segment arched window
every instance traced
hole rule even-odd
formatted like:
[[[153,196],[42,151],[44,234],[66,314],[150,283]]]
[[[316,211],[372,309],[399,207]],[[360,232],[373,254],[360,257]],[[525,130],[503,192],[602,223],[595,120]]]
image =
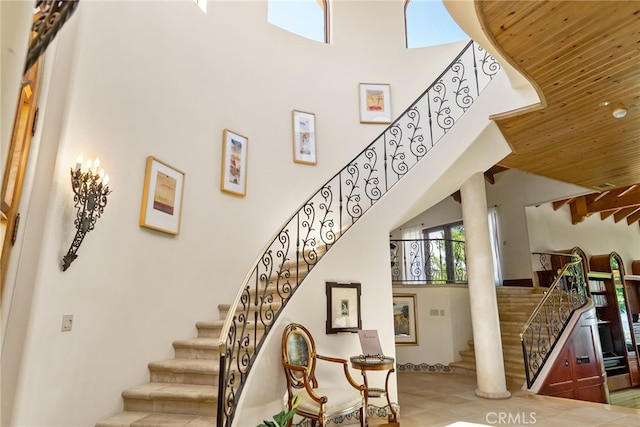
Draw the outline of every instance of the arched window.
[[[207,0],[194,0],[194,1],[203,12],[206,13]]]
[[[267,15],[268,22],[295,34],[302,36],[309,39],[325,43],[329,42],[329,0],[268,0],[268,11]]]
[[[457,24],[450,15],[444,6],[441,0],[406,0],[405,5],[405,22],[406,42],[407,48],[423,47],[444,44],[468,39],[469,37]]]

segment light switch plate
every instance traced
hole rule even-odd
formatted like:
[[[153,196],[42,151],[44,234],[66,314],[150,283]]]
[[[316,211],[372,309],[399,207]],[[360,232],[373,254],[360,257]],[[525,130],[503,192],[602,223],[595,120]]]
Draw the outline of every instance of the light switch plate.
[[[62,332],[71,331],[72,329],[73,319],[73,315],[63,315],[62,322],[62,326],[61,330]]]

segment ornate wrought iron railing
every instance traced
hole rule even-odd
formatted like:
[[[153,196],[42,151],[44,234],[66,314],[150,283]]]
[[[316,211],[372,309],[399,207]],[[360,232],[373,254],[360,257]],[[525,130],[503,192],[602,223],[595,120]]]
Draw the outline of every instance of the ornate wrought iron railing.
[[[25,73],[34,65],[38,58],[42,55],[66,22],[74,13],[79,3],[79,0],[36,0],[35,5],[34,18],[32,26],[32,34],[30,39],[24,71]]]
[[[445,239],[401,239],[399,240],[390,240],[390,246],[392,282],[402,284],[437,284],[454,283],[467,284],[466,249],[464,241]]]
[[[454,125],[467,110],[500,69],[495,59],[479,45],[470,41],[456,58],[419,98],[380,135],[306,201],[286,222],[267,245],[248,272],[226,318],[219,344],[221,350],[217,426],[231,426],[235,413],[236,405],[255,359],[266,336],[283,308],[293,295],[308,273],[339,238],[370,208],[420,161]]]
[[[573,255],[570,260],[563,268],[524,326],[520,335],[524,359],[526,379],[528,389],[532,386],[570,320],[573,313],[587,303],[587,293],[585,277],[582,261],[579,256]]]

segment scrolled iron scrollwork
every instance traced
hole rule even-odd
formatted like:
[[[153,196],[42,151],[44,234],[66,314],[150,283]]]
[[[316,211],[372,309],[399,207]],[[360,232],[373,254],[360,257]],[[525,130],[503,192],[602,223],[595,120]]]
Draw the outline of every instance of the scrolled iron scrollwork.
[[[586,283],[582,263],[579,257],[566,264],[556,278],[534,312],[526,323],[520,336],[522,345],[527,385],[530,388],[541,370],[575,311],[586,304]]]
[[[451,129],[455,123],[455,119],[451,115],[452,111],[450,106],[446,105],[449,101],[447,98],[448,86],[442,81],[438,81],[433,87],[435,94],[432,101],[432,106],[437,107],[431,109],[436,117],[435,122],[444,133]]]
[[[488,55],[477,55],[482,61],[476,61],[476,43],[470,42],[451,64],[415,102],[379,136],[306,201],[288,220],[265,250],[254,262],[225,321],[219,343],[221,351],[219,389],[222,404],[218,407],[217,426],[231,427],[233,421],[235,404],[241,395],[244,385],[261,344],[286,303],[294,294],[308,273],[340,237],[372,206],[415,166],[458,120],[475,98],[467,90],[468,68],[473,68],[478,75],[482,73],[482,67],[489,66],[490,71],[478,86],[477,95],[492,79],[496,71]],[[424,277],[423,267],[416,266],[415,273]],[[400,268],[404,262],[398,259],[396,268]],[[459,263],[457,268],[461,269],[467,264]]]
[[[494,57],[480,45],[478,44],[476,48],[478,52],[482,53],[482,58],[478,61],[480,62],[482,71],[486,76],[491,77],[495,76],[500,69],[501,69],[500,65]]]
[[[417,162],[427,153],[429,148],[424,144],[425,138],[422,132],[423,128],[420,126],[421,118],[420,112],[417,108],[413,107],[406,112],[406,117],[410,120],[406,127],[412,133],[408,138],[410,151],[415,157]]]

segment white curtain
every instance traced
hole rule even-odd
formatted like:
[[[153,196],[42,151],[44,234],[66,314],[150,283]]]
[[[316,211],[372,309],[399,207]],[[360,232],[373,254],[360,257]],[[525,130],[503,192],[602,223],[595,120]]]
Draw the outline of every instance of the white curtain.
[[[417,281],[426,282],[424,243],[420,242],[413,243],[409,241],[404,241],[402,245],[401,254],[403,261],[403,276],[406,280]],[[410,240],[415,241],[424,238],[422,225],[418,225],[401,230],[401,235],[403,240]]]
[[[497,286],[502,285],[503,281],[501,267],[501,257],[500,244],[501,240],[499,230],[499,214],[497,206],[488,207],[488,218],[490,235],[490,239],[494,268],[494,281]]]

